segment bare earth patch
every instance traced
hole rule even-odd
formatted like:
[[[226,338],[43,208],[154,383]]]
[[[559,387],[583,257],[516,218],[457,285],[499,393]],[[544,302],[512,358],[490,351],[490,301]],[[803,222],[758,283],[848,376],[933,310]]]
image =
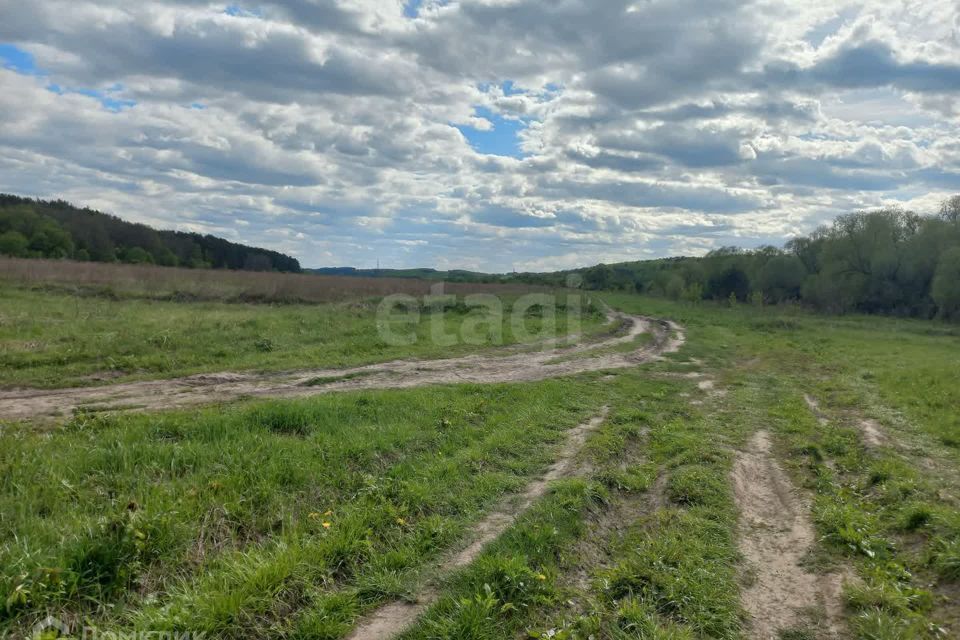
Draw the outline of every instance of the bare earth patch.
[[[0,420],[39,420],[69,415],[77,411],[159,410],[225,402],[252,397],[292,398],[332,392],[368,389],[408,388],[436,384],[463,383],[493,383],[534,381],[598,370],[627,368],[651,361],[678,350],[684,343],[683,331],[672,322],[616,313],[612,316],[629,326],[624,333],[601,341],[564,348],[544,348],[535,352],[480,355],[429,361],[402,360],[348,369],[319,370],[266,374],[229,372],[197,375],[184,378],[130,383],[93,388],[0,391]],[[556,357],[586,352],[630,342],[646,331],[653,335],[650,344],[629,353],[603,353],[555,363]]]
[[[566,440],[555,461],[543,476],[528,484],[521,494],[510,497],[475,526],[475,536],[470,545],[445,559],[436,569],[436,577],[442,577],[473,562],[488,544],[504,533],[537,500],[545,495],[551,482],[577,473],[576,458],[590,433],[598,429],[606,418],[609,409],[605,407],[599,415],[569,431]],[[412,602],[399,601],[390,603],[379,608],[360,622],[349,636],[347,640],[385,640],[395,637],[413,624],[421,614],[437,600],[438,594],[435,585],[427,585],[416,596]]]
[[[739,547],[752,573],[752,583],[743,590],[742,600],[749,617],[749,637],[758,640],[777,640],[780,631],[806,626],[810,610],[818,610],[827,617],[823,630],[827,637],[836,637],[842,630],[842,607],[840,597],[842,577],[836,574],[820,575],[812,573],[802,566],[803,560],[816,543],[815,531],[809,518],[809,505],[796,491],[785,473],[773,458],[769,434],[763,430],[754,435],[746,450],[737,453],[732,477],[737,504],[740,511],[739,528]]]
[[[820,424],[824,426],[829,422],[826,416],[823,412],[817,400],[808,394],[804,394],[804,400],[807,406],[817,419]]]
[[[876,421],[871,419],[862,419],[858,421],[857,425],[863,437],[864,443],[869,447],[878,447],[888,445],[889,441],[886,435]],[[827,425],[829,421],[819,405],[816,399],[809,395],[805,395],[804,398],[808,407],[817,418],[821,425]]]
[[[588,598],[592,577],[598,569],[610,566],[616,558],[614,550],[616,545],[633,525],[644,516],[655,512],[666,503],[665,494],[668,474],[660,472],[650,489],[642,493],[630,492],[612,495],[600,513],[595,517],[587,520],[587,532],[577,543],[571,555],[575,562],[575,566],[565,579],[565,583],[571,587],[584,599]],[[577,607],[577,596],[567,604]],[[623,465],[623,469],[630,465]]]
[[[877,422],[871,419],[860,420],[859,426],[865,442],[868,446],[875,447],[883,446],[887,443],[887,439]]]

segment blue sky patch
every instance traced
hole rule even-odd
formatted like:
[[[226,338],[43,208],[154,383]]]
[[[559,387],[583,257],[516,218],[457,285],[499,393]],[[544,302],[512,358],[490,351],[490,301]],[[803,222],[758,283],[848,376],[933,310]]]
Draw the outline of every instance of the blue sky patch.
[[[112,87],[109,91],[103,91],[91,89],[79,89],[73,92],[98,99],[105,109],[115,112],[118,112],[136,105],[136,101],[114,97],[112,94],[123,89],[121,88]]]
[[[843,10],[833,17],[815,26],[808,30],[804,37],[805,40],[814,47],[819,48],[827,38],[836,34],[846,23],[855,19],[860,12],[860,8],[848,8]]]
[[[524,91],[515,87],[513,80],[506,80],[501,84],[501,88],[505,96],[510,96],[522,94],[524,93]]]
[[[224,14],[235,17],[242,17],[263,18],[263,12],[260,8],[250,9],[234,4],[232,5],[228,5],[224,10]]]
[[[117,112],[135,105],[136,101],[117,98],[114,94],[122,92],[124,88],[122,84],[115,84],[103,90],[83,88],[75,89],[62,86],[56,83],[50,83],[45,87],[50,91],[59,95],[72,94],[80,94],[98,99],[105,108],[111,111]],[[28,52],[9,44],[0,44],[0,59],[3,67],[10,69],[23,75],[45,77],[47,72],[37,67],[34,56]]]
[[[524,121],[504,118],[485,107],[478,107],[474,110],[476,115],[490,121],[494,128],[485,132],[466,125],[456,125],[461,132],[476,151],[481,154],[523,158],[526,154],[521,151],[519,133],[528,126]]]
[[[34,75],[39,73],[36,67],[35,59],[33,55],[11,44],[4,43],[0,43],[0,59],[3,67],[22,74]]]
[[[55,83],[50,83],[46,88],[50,91],[59,95],[74,94],[83,95],[97,99],[106,110],[116,113],[135,106],[137,102],[133,100],[119,98],[113,95],[120,92],[124,89],[122,85],[114,85],[105,90],[88,89],[84,88],[78,89],[65,88],[60,85]]]
[[[403,12],[404,16],[410,18],[414,18],[418,17],[421,4],[422,4],[422,0],[410,0],[404,5]]]
[[[73,93],[89,96],[97,99],[105,109],[114,112],[118,112],[136,105],[136,101],[117,97],[116,95],[124,90],[124,86],[120,84],[115,84],[103,90],[83,88],[76,89],[64,87],[56,83],[49,83],[46,87],[49,91],[61,95]],[[0,43],[0,59],[3,67],[24,75],[41,76],[47,76],[46,72],[37,67],[34,56],[28,52],[12,44]]]
[[[504,96],[509,96],[520,95],[527,92],[523,89],[517,88],[512,80],[506,80],[498,85],[495,83],[480,83],[477,88],[486,94],[495,86],[499,86]]]
[[[507,80],[502,82],[499,86],[504,96],[509,96],[520,95],[527,92],[523,89],[516,87],[513,80]],[[494,86],[493,83],[484,85],[480,85],[481,90],[487,91]]]

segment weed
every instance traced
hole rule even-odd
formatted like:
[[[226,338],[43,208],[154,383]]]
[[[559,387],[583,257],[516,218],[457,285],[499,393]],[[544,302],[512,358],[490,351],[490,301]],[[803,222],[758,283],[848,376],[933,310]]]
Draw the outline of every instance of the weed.
[[[960,581],[960,539],[954,538],[954,539],[940,541],[934,553],[933,559],[933,563],[939,574],[946,580],[955,582]]]

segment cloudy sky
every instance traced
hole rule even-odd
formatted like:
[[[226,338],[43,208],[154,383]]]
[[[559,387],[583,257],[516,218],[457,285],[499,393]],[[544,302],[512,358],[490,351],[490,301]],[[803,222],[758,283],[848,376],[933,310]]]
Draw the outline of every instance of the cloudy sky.
[[[700,254],[717,246],[778,243],[852,209],[894,204],[930,212],[943,197],[960,191],[960,5],[954,0],[262,0],[228,4],[196,0],[0,0],[0,191],[66,199],[163,228],[203,231],[288,252],[307,266],[427,266],[495,271],[542,270],[667,255]]]

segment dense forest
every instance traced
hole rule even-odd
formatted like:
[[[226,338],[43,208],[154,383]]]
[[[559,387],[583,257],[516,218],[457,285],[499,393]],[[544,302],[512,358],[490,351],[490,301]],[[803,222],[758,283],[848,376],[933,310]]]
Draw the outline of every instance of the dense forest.
[[[565,286],[574,275],[590,290],[626,290],[693,302],[709,299],[726,303],[796,304],[831,313],[856,312],[960,320],[960,195],[943,202],[938,212],[927,216],[894,208],[843,215],[808,235],[789,240],[782,248],[766,246],[751,250],[729,247],[716,250],[703,257],[682,257],[604,265],[570,271],[495,275],[461,271],[330,268],[306,271],[323,274],[404,277],[435,280]],[[48,202],[0,194],[0,254],[21,257],[67,258],[107,262],[149,263],[185,267],[301,272],[298,260],[276,252],[244,246],[208,235],[158,230],[88,209],[79,209],[61,201]]]
[[[687,301],[713,300],[760,304],[796,303],[831,313],[860,312],[927,318],[960,319],[960,195],[945,201],[936,215],[923,216],[896,208],[842,215],[829,226],[820,227],[810,235],[789,240],[783,248],[766,246],[753,250],[722,248],[700,258],[677,258],[597,266],[577,271],[552,274],[520,274],[516,279],[540,283],[562,284],[572,272],[582,276],[584,289],[625,289]]]
[[[589,268],[548,273],[483,274],[465,271],[328,269],[316,271],[346,275],[412,277],[461,281],[566,286],[573,275],[588,290],[626,290],[693,302],[712,300],[728,303],[777,304],[799,304],[830,313],[863,312],[926,318],[939,317],[960,320],[960,195],[943,202],[938,213],[925,216],[897,208],[843,215],[808,236],[792,239],[782,248],[767,246],[752,250],[729,247],[716,250],[704,257],[683,257],[595,266]]]
[[[0,255],[42,258],[66,258],[83,261],[141,263],[194,268],[218,268],[257,271],[301,272],[297,259],[277,252],[238,244],[210,235],[172,231],[158,231],[146,225],[128,222],[114,216],[89,209],[80,209],[66,202],[34,200],[0,193]]]

